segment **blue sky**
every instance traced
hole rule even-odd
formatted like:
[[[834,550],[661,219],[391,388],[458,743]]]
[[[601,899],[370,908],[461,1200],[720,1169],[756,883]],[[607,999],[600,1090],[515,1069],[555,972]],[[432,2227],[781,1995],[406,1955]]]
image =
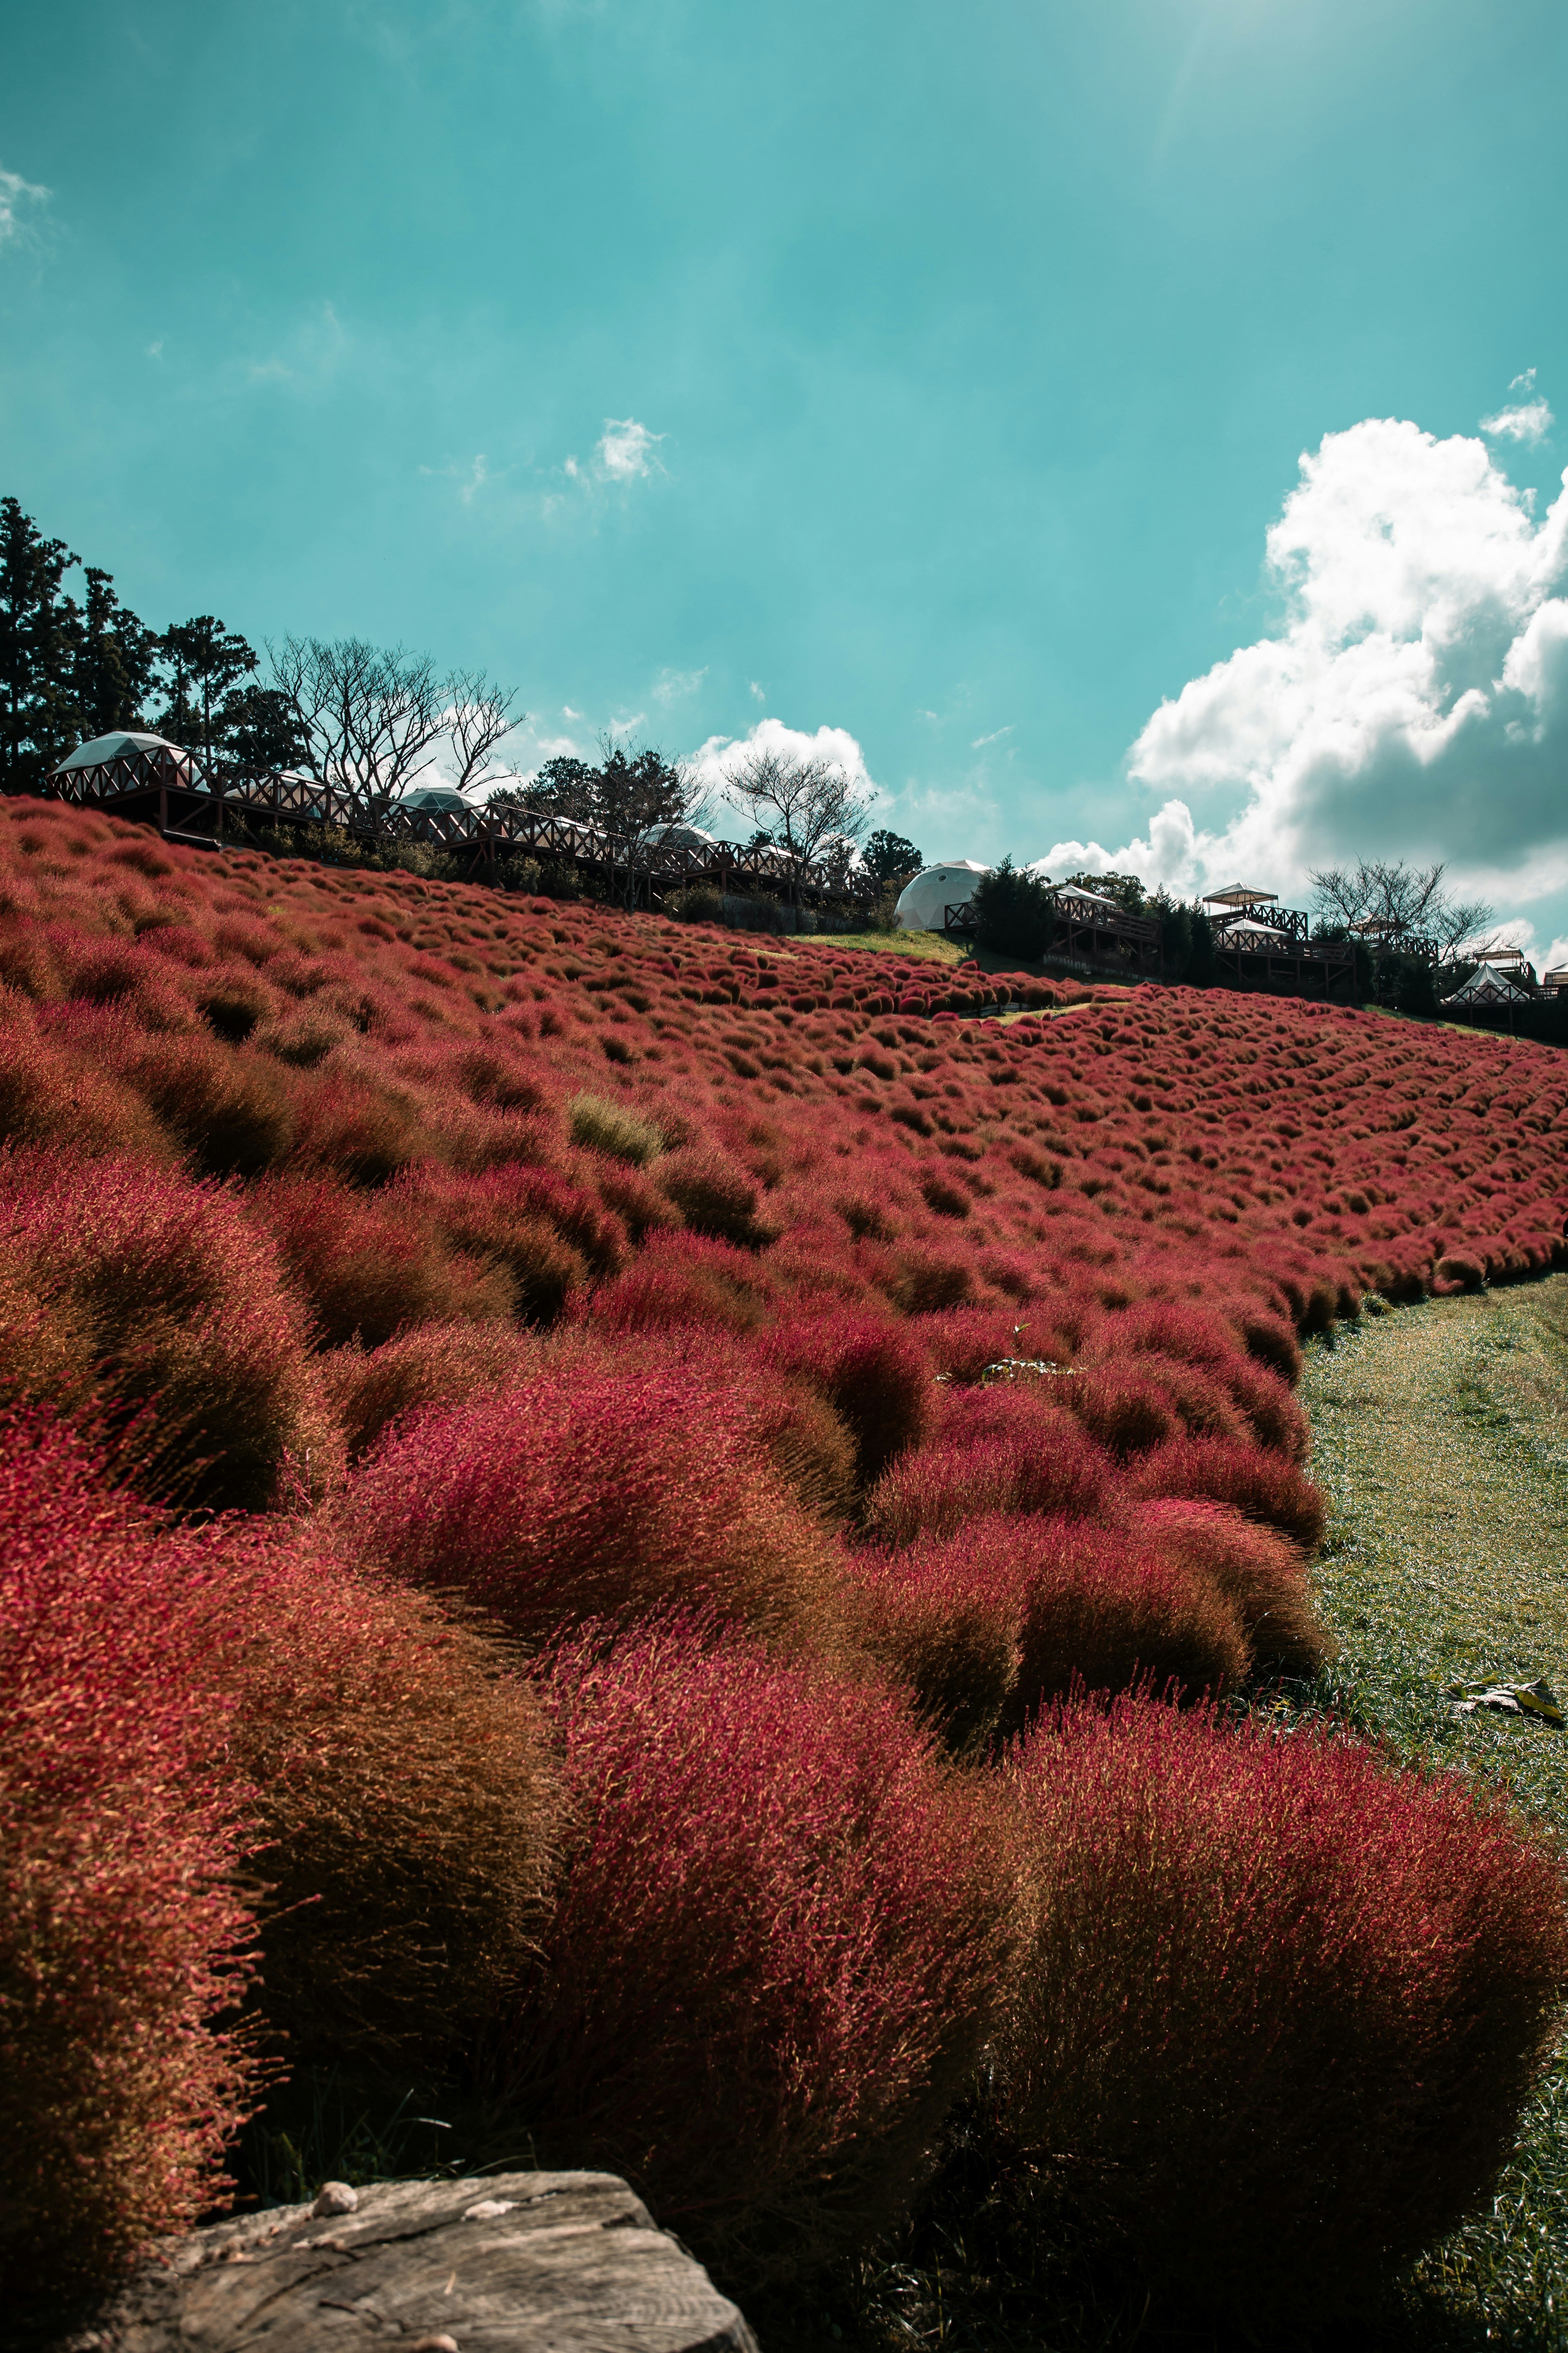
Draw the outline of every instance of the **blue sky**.
[[[1184,886],[1228,873],[1294,891],[1308,865],[1367,849],[1448,857],[1544,948],[1568,930],[1568,628],[1556,402],[1568,403],[1564,90],[1568,12],[1531,0],[596,0],[237,6],[58,0],[9,16],[0,139],[0,484],[116,580],[149,621],[214,610],[257,640],[285,629],[405,641],[515,683],[533,717],[520,760],[619,723],[684,754],[770,725],[855,746],[891,821],[934,856],[1130,856]]]

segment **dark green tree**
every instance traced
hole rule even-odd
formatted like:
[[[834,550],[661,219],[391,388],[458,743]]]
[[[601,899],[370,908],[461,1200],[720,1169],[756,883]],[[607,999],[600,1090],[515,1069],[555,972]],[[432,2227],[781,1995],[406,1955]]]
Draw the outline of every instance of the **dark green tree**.
[[[907,880],[920,871],[924,864],[923,854],[913,843],[897,833],[879,828],[868,837],[862,854],[861,868],[880,884]]]
[[[221,727],[215,731],[215,721],[229,691],[257,669],[257,656],[243,637],[228,630],[215,616],[205,615],[169,628],[157,641],[158,657],[167,675],[167,703],[160,722],[162,733],[210,758],[220,746]]]
[[[1135,916],[1147,913],[1149,903],[1141,879],[1134,875],[1111,871],[1096,875],[1086,871],[1073,874],[1065,879],[1068,883],[1108,899],[1123,913]]]
[[[588,763],[571,755],[557,755],[545,762],[533,776],[515,786],[502,786],[490,794],[487,806],[499,811],[512,810],[566,818],[584,824],[591,817],[595,769]]]
[[[229,692],[214,716],[214,747],[225,757],[246,770],[269,774],[309,768],[311,750],[309,732],[300,723],[288,697],[279,690],[251,684],[240,686]]]
[[[46,539],[14,497],[0,499],[0,787],[12,792],[38,789],[49,767],[78,741],[72,670],[79,617],[72,600],[62,593],[63,576],[78,561],[63,541]]]
[[[115,596],[111,575],[100,567],[85,567],[86,604],[80,611],[68,599],[72,648],[68,687],[75,725],[82,741],[142,725],[142,711],[153,689],[160,641]]]
[[[977,942],[984,948],[1028,963],[1043,958],[1056,921],[1055,901],[1048,882],[1014,865],[1010,856],[1005,856],[996,868],[980,879],[970,898]]]

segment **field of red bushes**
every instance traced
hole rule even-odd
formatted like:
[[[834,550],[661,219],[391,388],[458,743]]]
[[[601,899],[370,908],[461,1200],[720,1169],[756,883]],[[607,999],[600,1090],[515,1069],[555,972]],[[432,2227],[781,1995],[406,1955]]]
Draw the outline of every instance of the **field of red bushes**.
[[[1521,1278],[1566,1262],[1568,1064],[1552,1050],[1296,1001],[985,977],[912,959],[242,853],[216,858],[77,809],[0,805],[0,1366],[6,1409],[0,1820],[7,1904],[0,1935],[0,2277],[84,2281],[204,2205],[258,2071],[316,2056],[413,2054],[529,2131],[542,2160],[616,2167],[731,2281],[795,2277],[896,2224],[919,2198],[956,2103],[1131,2263],[1222,2303],[1348,2305],[1467,2211],[1501,2162],[1568,1975],[1556,1863],[1480,1799],[1407,1775],[1344,1737],[1241,1731],[1226,1696],[1323,1662],[1306,1565],[1323,1527],[1295,1384],[1301,1335],[1386,1301]]]

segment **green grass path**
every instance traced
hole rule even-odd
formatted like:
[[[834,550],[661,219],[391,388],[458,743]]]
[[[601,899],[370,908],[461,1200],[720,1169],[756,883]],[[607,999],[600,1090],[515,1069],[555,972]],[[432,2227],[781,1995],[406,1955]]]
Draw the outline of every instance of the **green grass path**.
[[[1373,1314],[1311,1349],[1301,1392],[1313,1423],[1312,1472],[1331,1500],[1331,1521],[1319,1576],[1320,1602],[1344,1651],[1329,1680],[1334,1698],[1403,1750],[1500,1782],[1543,1832],[1568,1841],[1568,1734],[1531,1720],[1488,1714],[1455,1720],[1444,1686],[1487,1678],[1519,1683],[1543,1674],[1560,1699],[1568,1698],[1568,1276],[1544,1282]],[[1491,2214],[1469,2225],[1424,2263],[1409,2312],[1412,2342],[1435,2348],[1500,2345],[1560,2352],[1568,2346],[1568,2050],[1533,2109]]]

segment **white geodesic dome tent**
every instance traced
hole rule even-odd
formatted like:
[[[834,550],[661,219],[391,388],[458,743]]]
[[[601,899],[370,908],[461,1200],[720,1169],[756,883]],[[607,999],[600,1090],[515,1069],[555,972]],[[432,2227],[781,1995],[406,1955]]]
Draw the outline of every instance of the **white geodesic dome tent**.
[[[967,903],[979,880],[992,871],[988,866],[966,860],[958,860],[922,870],[907,885],[897,901],[895,912],[900,929],[941,931],[944,926],[944,909]]]

